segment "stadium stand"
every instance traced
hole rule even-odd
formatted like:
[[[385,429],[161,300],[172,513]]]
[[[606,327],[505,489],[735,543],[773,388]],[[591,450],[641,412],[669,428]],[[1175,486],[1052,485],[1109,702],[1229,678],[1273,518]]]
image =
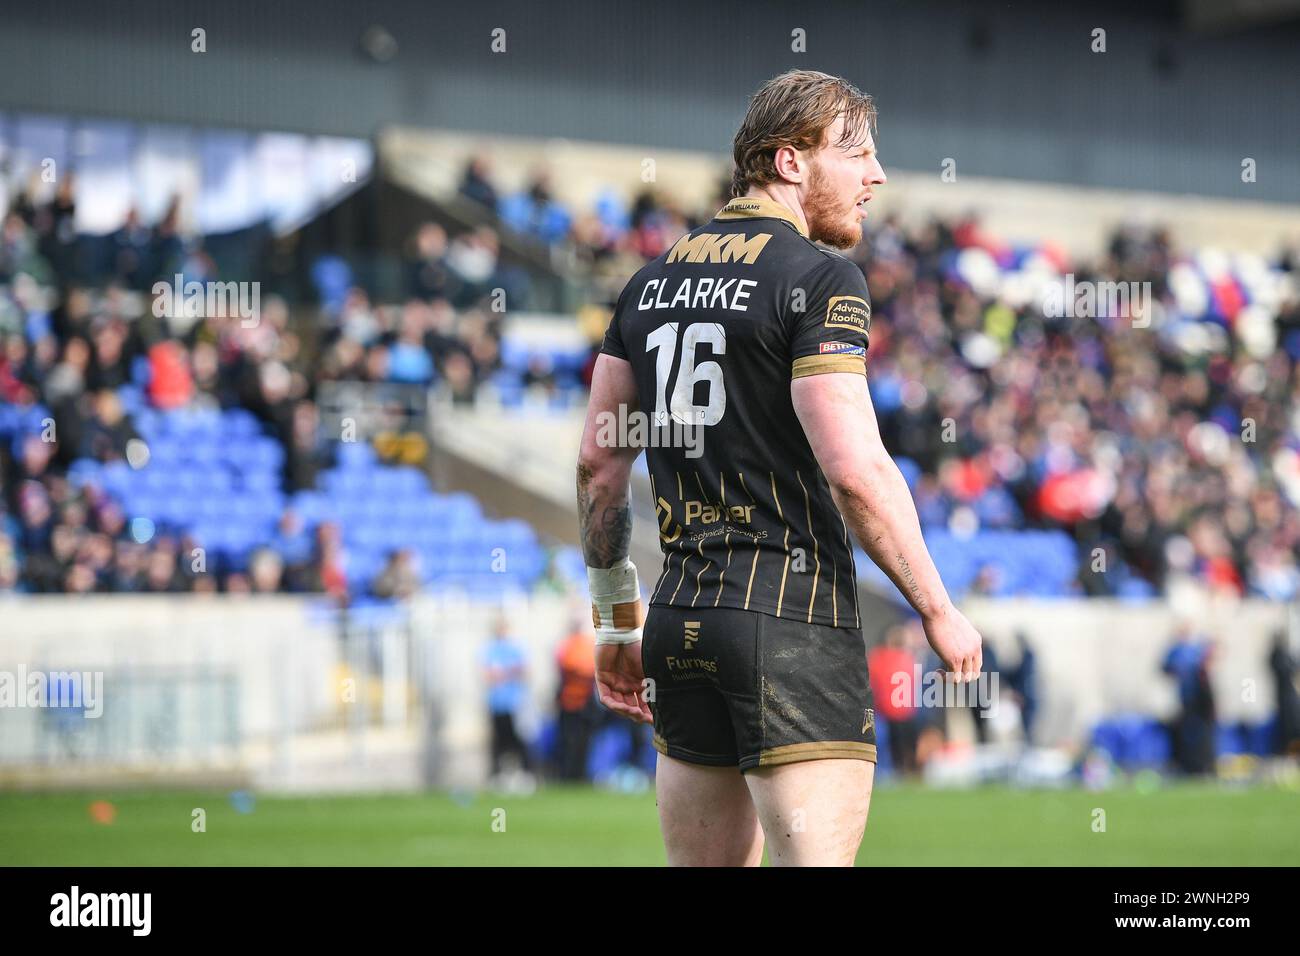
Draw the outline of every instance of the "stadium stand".
[[[256,330],[219,315],[171,327],[149,321],[142,292],[176,265],[213,274],[200,238],[181,244],[170,217],[151,227],[130,221],[89,259],[74,254],[92,240],[67,233],[75,195],[64,189],[43,203],[20,194],[5,218],[0,267],[6,345],[0,364],[6,442],[3,587],[31,590],[188,589],[194,582],[178,556],[186,544],[208,548],[218,569],[217,587],[367,591],[400,552],[420,582],[462,581],[504,529],[480,524],[481,535],[455,534],[444,553],[418,531],[437,520],[468,529],[473,503],[442,497],[379,464],[311,437],[312,391],[322,381],[398,382],[433,388],[468,406],[489,389],[506,410],[539,393],[561,409],[580,405],[594,350],[519,339],[484,298],[502,282],[498,235],[549,246],[559,267],[604,276],[607,291],[713,211],[722,195],[692,211],[653,188],[624,203],[607,189],[587,208],[572,208],[553,193],[544,169],[519,190],[494,185],[487,157],[474,157],[458,179],[459,197],[486,209],[491,221],[451,236],[435,222],[419,225],[408,248],[402,301],[374,302],[346,260],[322,254],[310,269],[322,322],[305,330],[272,297]],[[893,215],[873,224],[870,240],[854,251],[874,294],[871,389],[886,442],[909,480],[938,566],[956,594],[1150,597],[1181,575],[1238,593],[1288,599],[1296,594],[1300,452],[1289,415],[1300,348],[1300,311],[1291,250],[1268,262],[1259,255],[1180,250],[1165,231],[1120,229],[1097,261],[1077,261],[1052,243],[1006,244],[971,219],[906,226]],[[1046,317],[1043,295],[1066,274],[1082,282],[1134,283],[1152,291],[1152,316],[1102,308],[1095,318]],[[507,579],[527,588],[544,576],[555,548],[520,529],[508,532],[521,550]],[[142,437],[150,464],[132,468],[125,444]],[[865,579],[892,593],[883,576],[858,552]],[[321,568],[331,548],[348,557],[342,572]],[[584,319],[593,347],[608,312]],[[58,443],[38,449],[46,421],[57,425]],[[276,570],[248,577],[255,553]],[[393,522],[428,507],[428,522]],[[1227,441],[1247,426],[1253,441]]]

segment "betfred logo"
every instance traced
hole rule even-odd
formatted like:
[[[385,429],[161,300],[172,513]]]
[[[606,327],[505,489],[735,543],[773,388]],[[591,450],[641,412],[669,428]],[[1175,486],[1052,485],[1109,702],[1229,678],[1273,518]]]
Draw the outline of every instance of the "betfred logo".
[[[821,354],[834,354],[865,355],[865,348],[844,342],[825,342],[820,343],[819,350]]]

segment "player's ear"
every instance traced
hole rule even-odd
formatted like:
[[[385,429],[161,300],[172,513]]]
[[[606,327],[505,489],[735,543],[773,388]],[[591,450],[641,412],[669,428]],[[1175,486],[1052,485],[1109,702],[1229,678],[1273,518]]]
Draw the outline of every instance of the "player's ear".
[[[776,171],[781,177],[795,183],[800,183],[807,165],[807,159],[796,149],[788,144],[780,147],[776,150],[773,160]]]

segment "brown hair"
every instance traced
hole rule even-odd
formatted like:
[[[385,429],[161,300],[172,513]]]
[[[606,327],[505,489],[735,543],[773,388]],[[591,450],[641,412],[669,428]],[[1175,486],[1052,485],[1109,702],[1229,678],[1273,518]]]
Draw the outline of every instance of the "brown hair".
[[[853,144],[862,138],[864,129],[875,130],[876,109],[872,99],[844,79],[816,71],[792,70],[772,78],[754,95],[733,142],[734,171],[731,184],[731,197],[744,196],[749,188],[773,182],[779,178],[774,165],[776,149],[788,145],[800,150],[814,150],[822,146],[826,131],[841,113],[845,115],[844,134],[837,145]]]

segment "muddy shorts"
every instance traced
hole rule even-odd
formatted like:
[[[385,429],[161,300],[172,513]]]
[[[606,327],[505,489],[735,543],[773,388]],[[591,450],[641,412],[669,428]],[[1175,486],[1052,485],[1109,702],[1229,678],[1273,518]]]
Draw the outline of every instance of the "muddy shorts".
[[[660,752],[689,763],[748,769],[822,758],[876,759],[874,715],[863,636],[859,629],[830,627],[775,617],[761,612],[724,608],[689,609],[652,604],[643,629],[642,658],[649,702],[654,718],[654,747]]]

